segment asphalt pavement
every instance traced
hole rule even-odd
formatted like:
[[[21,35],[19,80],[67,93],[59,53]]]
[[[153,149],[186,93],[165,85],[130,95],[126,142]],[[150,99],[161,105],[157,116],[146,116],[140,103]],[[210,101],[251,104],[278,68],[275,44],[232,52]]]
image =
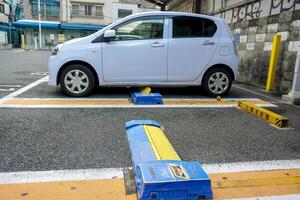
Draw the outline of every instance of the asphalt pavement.
[[[201,163],[223,163],[249,161],[280,160],[300,159],[300,107],[283,103],[278,97],[264,93],[260,88],[235,83],[230,94],[227,98],[258,98],[279,105],[271,109],[290,118],[293,129],[289,130],[280,130],[273,127],[264,121],[243,111],[235,108],[110,108],[0,108],[0,172],[17,171],[28,171],[66,169],[80,169],[116,167],[127,167],[131,165],[124,125],[126,121],[136,119],[153,119],[162,124],[169,139],[179,155],[184,160],[195,160]],[[21,52],[0,51],[0,71],[0,85],[28,85],[44,76],[38,75],[31,75],[31,73],[42,72],[47,72],[47,59],[50,52],[39,51]],[[160,92],[165,98],[198,99],[208,99],[198,87],[189,88],[154,88],[154,91]],[[17,96],[17,98],[70,98],[63,94],[60,88],[49,87],[46,83],[42,83]],[[124,88],[99,88],[88,98],[129,98],[130,89]],[[11,93],[0,91],[0,98]]]

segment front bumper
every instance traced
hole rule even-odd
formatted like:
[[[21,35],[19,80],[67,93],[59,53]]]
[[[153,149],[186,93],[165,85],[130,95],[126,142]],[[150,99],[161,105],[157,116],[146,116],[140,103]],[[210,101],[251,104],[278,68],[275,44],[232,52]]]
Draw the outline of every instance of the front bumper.
[[[59,85],[58,84],[57,77],[60,66],[59,60],[57,56],[51,56],[48,61],[48,68],[49,76],[48,85],[55,86]]]

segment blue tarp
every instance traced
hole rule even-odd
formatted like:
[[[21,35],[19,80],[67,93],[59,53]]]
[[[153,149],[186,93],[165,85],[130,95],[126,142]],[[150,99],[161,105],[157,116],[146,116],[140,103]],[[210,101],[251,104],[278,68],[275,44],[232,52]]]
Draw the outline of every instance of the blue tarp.
[[[98,25],[94,25],[76,24],[68,24],[52,23],[42,22],[41,25],[42,28],[62,29],[72,29],[89,30],[99,30],[105,27],[106,26]],[[18,27],[23,27],[38,28],[39,26],[39,25],[38,21],[15,21],[17,22],[13,22],[13,26]]]
[[[105,27],[106,26],[96,25],[92,25],[76,24],[61,24],[60,27],[62,29],[77,29],[92,30],[99,30]]]
[[[1,28],[6,29],[10,29],[10,27],[5,25],[0,24],[0,30]]]
[[[57,0],[40,0],[41,3],[58,3],[61,1]],[[38,2],[38,0],[31,0],[31,2]]]
[[[13,26],[18,27],[26,27],[37,28],[39,27],[39,23],[37,22],[20,21],[19,21],[15,21],[17,22],[13,22]],[[55,24],[57,23],[50,23],[42,22],[41,25],[42,28],[51,28],[55,29],[59,28],[60,23]]]

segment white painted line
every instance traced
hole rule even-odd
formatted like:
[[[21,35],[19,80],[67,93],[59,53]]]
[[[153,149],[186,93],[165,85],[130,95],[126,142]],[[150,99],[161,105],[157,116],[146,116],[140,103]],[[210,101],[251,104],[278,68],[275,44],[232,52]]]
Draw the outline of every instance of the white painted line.
[[[0,87],[12,87],[19,88],[23,86],[21,85],[0,85]]]
[[[89,169],[67,170],[44,171],[34,171],[16,172],[0,173],[0,184],[4,184],[25,183],[45,182],[64,181],[88,180],[103,179],[123,178],[123,172],[121,168],[104,168],[102,169]]]
[[[5,101],[13,98],[21,94],[38,85],[43,82],[47,82],[49,77],[50,76],[46,76],[42,78],[22,88],[21,88],[18,90],[7,95],[0,99],[0,105]]]
[[[89,180],[104,179],[123,178],[123,173],[122,168],[105,168],[101,169],[88,169],[66,170],[40,171],[11,172],[4,172],[0,173],[0,184],[27,183],[42,182],[65,181]],[[276,170],[296,169],[300,169],[300,160],[280,160],[276,161],[258,161],[250,162],[228,163],[202,164],[203,169],[209,174],[216,173],[246,172],[251,171]]]
[[[300,199],[300,194],[293,194],[289,195],[281,195],[275,196],[259,197],[246,198],[232,199],[235,200],[293,200]]]
[[[209,105],[210,104],[204,105],[155,105],[135,105],[131,104],[127,105],[114,105],[116,104],[108,105],[66,105],[62,104],[58,105],[27,105],[7,104],[0,104],[0,108],[235,108],[238,106],[234,105],[213,105],[215,104]],[[266,107],[277,107],[276,105],[272,104],[256,104],[257,106]]]
[[[245,88],[234,84],[233,86],[232,84],[232,86],[245,91],[258,95],[266,98],[274,100],[275,99],[276,102],[281,102],[281,103],[283,102],[275,98],[270,97],[270,96],[263,94],[262,94],[258,92],[253,91],[249,89],[247,89]]]
[[[203,169],[209,174],[218,173],[222,173],[243,172],[252,171],[273,170],[277,170],[296,169],[300,169],[300,159],[296,159],[298,160],[284,160],[264,161],[243,162],[232,163],[228,163],[208,164],[202,164]]]

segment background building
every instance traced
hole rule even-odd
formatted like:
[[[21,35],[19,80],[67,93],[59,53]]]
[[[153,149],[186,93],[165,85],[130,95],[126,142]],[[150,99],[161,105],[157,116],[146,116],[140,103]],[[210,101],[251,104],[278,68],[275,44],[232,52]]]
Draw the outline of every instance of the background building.
[[[66,41],[74,38],[83,37],[91,34],[109,24],[121,18],[135,13],[156,10],[156,6],[143,0],[41,0],[42,40],[42,44],[43,48],[51,48],[60,42]],[[37,0],[24,0],[24,19],[13,23],[16,28],[17,28],[19,36],[25,33],[25,43],[26,48],[37,48],[39,43],[38,38],[38,28],[39,24],[38,19],[38,13]]]
[[[5,46],[8,44],[9,26],[9,14],[10,12],[9,5],[6,1],[2,0],[0,0],[0,47]]]

